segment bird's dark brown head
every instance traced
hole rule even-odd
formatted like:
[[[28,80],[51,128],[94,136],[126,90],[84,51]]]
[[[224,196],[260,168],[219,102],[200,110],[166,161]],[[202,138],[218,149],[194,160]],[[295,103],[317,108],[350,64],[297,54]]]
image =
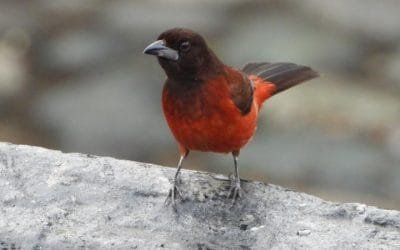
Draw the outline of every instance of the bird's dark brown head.
[[[222,64],[214,54],[208,47],[204,39],[198,34],[192,30],[180,28],[175,28],[166,31],[159,35],[157,40],[145,48],[143,52],[146,54],[157,56],[160,64],[167,74],[168,78],[176,80],[201,80],[201,78],[215,74],[220,71]]]

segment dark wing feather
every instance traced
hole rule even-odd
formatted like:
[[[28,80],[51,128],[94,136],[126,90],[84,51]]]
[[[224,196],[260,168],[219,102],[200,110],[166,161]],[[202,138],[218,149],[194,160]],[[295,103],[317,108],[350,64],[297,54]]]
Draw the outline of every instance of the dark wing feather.
[[[252,105],[253,101],[253,85],[247,76],[247,75],[239,71],[229,67],[226,67],[226,72],[225,76],[230,89],[230,92],[232,100],[235,105],[240,111],[242,115],[248,114],[251,110]]]
[[[233,102],[234,102],[237,107],[241,112],[242,115],[245,115],[250,112],[252,106],[253,98],[253,87],[251,81],[244,75],[242,75],[242,79],[239,80],[241,81],[230,81],[231,94]]]
[[[242,70],[244,72],[249,74],[249,73],[257,75],[257,71],[258,72],[264,68],[269,66],[272,63],[263,62],[261,63],[249,63],[244,66]]]
[[[276,94],[298,84],[316,77],[318,76],[318,73],[310,68],[310,67],[299,65],[292,63],[268,63],[265,62],[261,63],[250,63],[245,65],[242,70],[249,75],[255,75],[263,79],[276,85],[277,91],[273,94]]]

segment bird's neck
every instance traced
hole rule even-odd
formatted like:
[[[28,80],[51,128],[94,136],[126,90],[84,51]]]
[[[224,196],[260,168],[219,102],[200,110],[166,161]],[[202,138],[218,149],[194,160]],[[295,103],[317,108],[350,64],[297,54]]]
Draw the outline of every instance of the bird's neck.
[[[186,86],[184,87],[196,86],[218,75],[223,74],[225,66],[210,49],[209,52],[203,59],[202,63],[196,67],[191,68],[191,67],[181,67],[177,73],[174,69],[166,70],[167,78],[168,76],[168,81],[178,86]]]

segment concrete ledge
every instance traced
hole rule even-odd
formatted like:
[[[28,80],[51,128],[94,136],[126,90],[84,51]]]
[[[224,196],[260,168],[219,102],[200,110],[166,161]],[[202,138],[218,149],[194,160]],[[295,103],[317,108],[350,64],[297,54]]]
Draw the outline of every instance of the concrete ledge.
[[[400,249],[400,212],[379,209],[361,204],[339,204],[328,202],[312,196],[268,184],[242,181],[245,195],[234,207],[225,197],[230,183],[215,178],[212,174],[183,170],[181,186],[186,200],[178,205],[178,213],[163,205],[175,169],[148,164],[80,154],[69,154],[37,147],[0,143],[0,249],[45,249],[85,248],[92,249],[237,249],[294,249],[322,249],[326,248],[343,249]]]

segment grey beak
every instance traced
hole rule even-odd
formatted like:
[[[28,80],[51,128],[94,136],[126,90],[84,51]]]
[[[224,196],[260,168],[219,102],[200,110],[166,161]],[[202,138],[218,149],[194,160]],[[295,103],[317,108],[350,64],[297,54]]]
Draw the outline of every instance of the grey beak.
[[[157,40],[146,47],[143,52],[145,54],[152,55],[174,61],[177,61],[179,57],[178,51],[177,51],[166,46],[165,45],[165,41],[163,40]]]

